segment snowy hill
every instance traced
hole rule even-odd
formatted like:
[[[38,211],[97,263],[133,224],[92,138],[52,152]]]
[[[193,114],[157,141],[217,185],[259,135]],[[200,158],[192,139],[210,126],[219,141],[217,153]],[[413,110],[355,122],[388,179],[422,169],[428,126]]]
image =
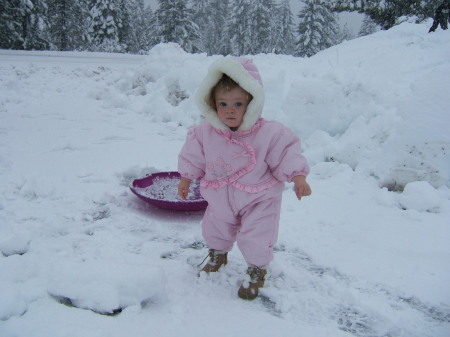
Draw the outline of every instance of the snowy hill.
[[[450,334],[450,180],[450,118],[449,114],[450,62],[450,35],[448,30],[427,34],[430,22],[423,25],[405,24],[328,49],[308,59],[274,55],[259,55],[252,57],[261,72],[267,96],[264,117],[286,123],[302,138],[305,154],[312,167],[309,179],[314,194],[298,203],[288,183],[284,195],[279,239],[262,297],[250,303],[240,300],[236,293],[246,267],[237,248],[230,253],[228,266],[217,275],[197,277],[196,267],[208,252],[202,241],[200,226],[202,213],[170,213],[144,203],[128,190],[132,180],[153,172],[175,170],[179,151],[189,127],[201,121],[192,97],[209,64],[218,57],[186,54],[177,45],[158,45],[147,56],[77,53],[0,51],[0,337],[125,336],[281,336],[336,337],[340,336],[445,337]]]

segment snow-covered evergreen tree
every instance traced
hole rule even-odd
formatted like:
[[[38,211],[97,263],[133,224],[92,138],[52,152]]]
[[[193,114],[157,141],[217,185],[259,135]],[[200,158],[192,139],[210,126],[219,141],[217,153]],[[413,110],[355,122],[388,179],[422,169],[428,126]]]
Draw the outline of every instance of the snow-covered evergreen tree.
[[[118,4],[119,8],[119,12],[120,18],[119,17],[120,25],[118,28],[118,39],[123,48],[122,52],[127,52],[133,47],[130,47],[130,43],[132,39],[133,33],[132,21],[138,16],[134,11],[138,5],[136,2],[138,0],[121,0]]]
[[[125,46],[120,43],[120,31],[122,27],[122,23],[121,0],[91,0],[90,3],[91,23],[91,27],[89,32],[91,37],[91,43],[90,50],[94,51],[115,52],[121,52],[125,50]]]
[[[191,21],[192,11],[186,7],[186,4],[184,0],[158,0],[159,7],[156,12],[157,27],[158,31],[157,36],[157,41],[162,43],[173,42],[179,44],[186,52],[198,52],[203,51],[203,47],[198,27],[195,23]]]
[[[251,41],[252,45],[251,52],[252,54],[265,53],[269,53],[274,51],[274,23],[273,17],[276,10],[275,2],[272,0],[251,0],[251,8],[252,10],[250,18],[251,18],[250,29]]]
[[[90,31],[91,19],[89,8],[89,0],[77,0],[78,5],[73,7],[73,12],[71,16],[72,20],[71,27],[70,31],[73,36],[72,41],[74,50],[87,50],[91,42],[91,38],[89,32]]]
[[[205,47],[205,51],[208,52],[207,48],[208,42],[207,44],[208,28],[210,21],[214,19],[209,12],[211,8],[210,4],[210,0],[191,0],[191,20],[198,26],[199,30],[200,38],[202,43]]]
[[[372,34],[379,30],[379,29],[378,25],[374,22],[373,21],[369,16],[365,16],[362,23],[358,36],[364,36]]]
[[[230,6],[229,17],[227,21],[227,28],[231,45],[231,54],[239,56],[240,55],[245,55],[250,53],[252,48],[251,31],[250,32],[251,24],[251,3],[247,0],[233,0]]]
[[[147,41],[147,49],[151,49],[148,47],[151,47],[159,43],[158,37],[157,18],[154,12],[153,13],[150,7],[146,7],[145,12],[145,33]]]
[[[140,51],[145,52],[149,50],[158,43],[157,36],[157,26],[156,28],[157,21],[155,16],[153,12],[148,5],[144,10],[142,17],[143,22],[137,38],[140,43]]]
[[[14,49],[23,49],[22,22],[23,13],[24,9],[20,0],[0,0],[0,48],[7,49],[11,48]]]
[[[230,54],[231,50],[230,41],[227,22],[229,17],[228,15],[229,11],[229,0],[211,0],[208,5],[207,12],[209,19],[204,29],[203,35],[205,51],[210,55],[225,55]]]
[[[404,17],[415,17],[419,21],[423,21],[423,20],[433,16],[434,10],[442,0],[430,0],[426,1],[422,0],[410,0],[406,1],[402,0],[330,0],[329,2],[333,10],[338,11],[356,11],[368,16],[378,25],[384,29],[388,29],[395,25],[399,22],[399,18]]]
[[[54,45],[57,50],[71,50],[70,42],[68,41],[71,35],[70,35],[68,27],[70,23],[71,6],[73,2],[69,0],[48,0],[48,9],[50,28],[50,33],[52,41]]]
[[[295,39],[295,34],[294,36],[295,27],[293,15],[290,7],[289,0],[283,0],[277,8],[277,10],[275,13],[275,20],[272,33],[273,39],[272,43],[273,45],[273,52],[279,54],[286,54],[290,55],[294,53]]]
[[[193,12],[192,17],[197,20],[199,21],[194,21],[201,27],[200,23],[203,19],[204,20],[208,21],[206,17],[208,13],[208,8],[210,5],[210,0],[191,0],[190,3],[190,8],[191,8]]]
[[[47,0],[48,4],[49,30],[52,43],[57,50],[84,50],[87,46],[87,34],[89,27],[89,13],[87,9],[87,2],[84,0]]]
[[[305,5],[301,10],[298,16],[300,20],[298,27],[298,33],[299,37],[296,48],[296,55],[309,57],[321,51],[334,45],[338,42],[339,34],[339,30],[336,17],[333,13],[322,0],[306,0]]]
[[[49,28],[47,10],[48,8],[44,0],[35,0],[31,1],[20,1],[19,5],[21,9],[23,49],[30,50],[42,50],[49,49],[51,45],[49,34]]]
[[[144,9],[143,0],[15,0],[0,0],[0,48],[11,49],[39,49],[109,51],[119,52],[126,51],[135,53],[145,50],[149,50],[155,43],[155,21],[150,8]]]
[[[126,0],[122,2],[122,7],[121,11],[122,15],[122,27],[119,31],[119,41],[124,45],[126,45],[126,51],[132,53],[140,53],[149,50],[155,43],[154,39],[155,27],[155,20],[151,8],[145,8],[144,1],[142,0]]]

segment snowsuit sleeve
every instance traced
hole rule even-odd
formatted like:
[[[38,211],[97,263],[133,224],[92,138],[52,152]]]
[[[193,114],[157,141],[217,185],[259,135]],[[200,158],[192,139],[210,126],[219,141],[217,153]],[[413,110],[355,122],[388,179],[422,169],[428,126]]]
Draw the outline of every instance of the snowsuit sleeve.
[[[309,166],[305,157],[301,153],[301,146],[300,139],[289,129],[283,126],[278,136],[273,139],[270,150],[267,155],[266,161],[272,171],[273,176],[280,181],[284,181],[291,182],[293,177],[300,175],[305,176],[309,175]]]
[[[198,126],[189,130],[186,139],[185,143],[182,148],[178,157],[178,171],[182,177],[190,179],[195,179],[203,177],[205,175],[205,171],[206,163],[203,148],[203,144],[200,129]]]

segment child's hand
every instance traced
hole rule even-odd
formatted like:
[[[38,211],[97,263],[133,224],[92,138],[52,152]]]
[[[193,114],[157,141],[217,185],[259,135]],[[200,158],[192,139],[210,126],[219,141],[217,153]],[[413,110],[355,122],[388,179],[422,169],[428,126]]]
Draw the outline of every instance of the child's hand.
[[[292,180],[293,183],[294,181],[294,191],[299,201],[302,197],[311,195],[311,189],[309,185],[306,181],[306,177],[304,176],[295,176]]]
[[[178,185],[178,195],[184,200],[186,200],[188,195],[188,194],[191,181],[192,180],[182,177]]]

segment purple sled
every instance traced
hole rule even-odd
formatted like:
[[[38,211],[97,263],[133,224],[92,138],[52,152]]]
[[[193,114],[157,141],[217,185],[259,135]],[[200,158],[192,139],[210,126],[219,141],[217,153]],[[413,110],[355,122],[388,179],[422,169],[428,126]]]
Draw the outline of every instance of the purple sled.
[[[201,196],[198,181],[193,181],[191,184],[190,192],[187,200],[185,201],[176,196],[177,192],[177,186],[180,179],[180,173],[171,171],[173,172],[161,172],[152,174],[145,177],[133,180],[130,188],[133,193],[142,200],[148,203],[163,209],[178,211],[198,211],[205,210],[208,205],[207,201]],[[157,191],[162,181],[165,191]]]

